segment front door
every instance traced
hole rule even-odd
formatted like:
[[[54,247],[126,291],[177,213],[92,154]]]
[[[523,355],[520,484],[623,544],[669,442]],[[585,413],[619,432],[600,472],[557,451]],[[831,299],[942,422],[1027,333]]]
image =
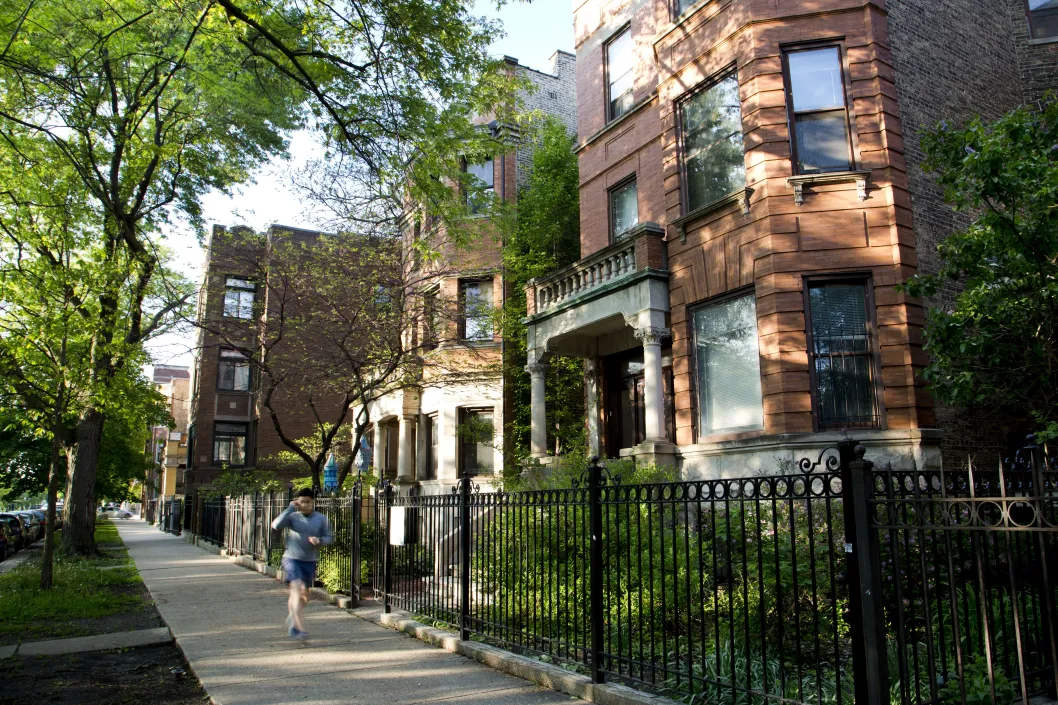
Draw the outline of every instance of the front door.
[[[634,447],[645,440],[645,389],[643,369],[643,353],[641,347],[630,351],[601,358],[605,381],[604,395],[606,428],[605,448],[607,457],[618,458],[620,450]],[[665,428],[668,439],[671,443],[674,438],[674,405],[671,358],[671,349],[662,349],[665,411]]]

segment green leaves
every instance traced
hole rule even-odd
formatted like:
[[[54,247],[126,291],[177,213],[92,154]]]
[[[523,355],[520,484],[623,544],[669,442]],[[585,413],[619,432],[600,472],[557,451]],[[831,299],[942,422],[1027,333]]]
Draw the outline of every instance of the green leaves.
[[[925,334],[932,363],[923,372],[933,394],[949,404],[989,406],[1013,414],[1039,429],[1054,428],[1058,418],[1058,174],[1058,101],[1052,95],[1039,111],[1025,106],[989,124],[977,119],[960,128],[942,124],[922,138],[928,166],[935,174],[953,208],[972,216],[969,226],[945,239],[938,248],[944,262],[936,275],[918,275],[905,284],[912,296],[933,296],[957,286],[950,305],[930,309]]]

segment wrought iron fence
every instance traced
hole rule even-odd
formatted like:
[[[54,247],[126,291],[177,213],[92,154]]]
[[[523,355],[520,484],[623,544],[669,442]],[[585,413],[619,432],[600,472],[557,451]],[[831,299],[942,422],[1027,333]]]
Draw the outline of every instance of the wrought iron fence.
[[[1058,558],[1058,480],[1046,464],[994,473],[875,470],[853,441],[844,441],[833,454],[801,463],[801,474],[707,481],[627,485],[594,466],[577,488],[520,492],[483,492],[467,477],[450,495],[406,496],[384,485],[376,520],[376,560],[384,609],[397,608],[454,626],[463,639],[474,637],[581,668],[597,681],[610,679],[665,692],[692,702],[926,704],[1022,701],[1052,691],[1058,676],[1054,575]],[[983,681],[989,689],[987,701],[974,691]]]
[[[870,523],[879,540],[884,615],[894,701],[907,705],[981,699],[988,702],[1027,702],[1031,696],[1051,694],[1058,679],[1058,624],[1055,613],[1058,603],[1058,473],[1033,444],[1016,462],[989,469],[975,467],[933,472],[876,471]]]

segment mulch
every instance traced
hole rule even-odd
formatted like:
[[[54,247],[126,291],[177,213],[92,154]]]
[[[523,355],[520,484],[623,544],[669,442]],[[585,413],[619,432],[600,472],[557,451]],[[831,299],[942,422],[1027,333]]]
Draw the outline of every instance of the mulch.
[[[181,651],[174,644],[125,650],[85,653],[24,659],[17,657],[0,661],[0,705],[24,705],[28,703],[53,703],[63,705],[138,705],[144,703],[165,703],[169,705],[201,705],[207,696],[192,673]]]

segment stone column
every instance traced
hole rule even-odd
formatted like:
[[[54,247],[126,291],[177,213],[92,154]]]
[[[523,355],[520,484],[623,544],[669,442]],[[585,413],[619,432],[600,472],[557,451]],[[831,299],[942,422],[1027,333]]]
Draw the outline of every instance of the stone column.
[[[586,397],[587,437],[589,448],[589,455],[596,456],[601,456],[601,444],[598,378],[598,360],[594,357],[589,357],[584,359],[584,381]]]
[[[670,329],[655,327],[642,327],[635,330],[635,337],[643,342],[644,354],[645,440],[649,442],[667,442],[664,430],[664,401],[661,346],[662,339],[669,337],[671,333]]]
[[[536,362],[528,364],[525,369],[531,375],[531,455],[536,458],[542,458],[547,456],[546,399],[546,387],[545,383],[546,375],[549,365],[543,362]]]
[[[374,436],[372,452],[372,464],[376,477],[380,478],[384,477],[383,461],[384,459],[384,436],[382,424],[376,420],[374,427]]]
[[[412,464],[412,430],[416,421],[415,416],[402,415],[399,420],[397,482],[411,482],[415,480]]]

